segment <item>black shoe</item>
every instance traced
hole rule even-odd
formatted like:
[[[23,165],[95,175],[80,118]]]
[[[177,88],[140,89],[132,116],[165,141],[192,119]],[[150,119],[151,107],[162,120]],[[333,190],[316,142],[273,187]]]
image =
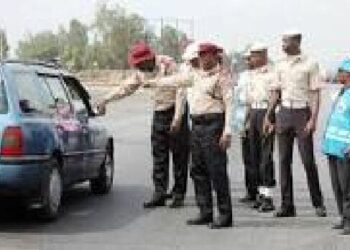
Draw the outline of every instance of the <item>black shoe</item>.
[[[256,196],[256,200],[253,205],[252,208],[255,209],[259,209],[262,204],[264,197],[264,196],[260,194]]]
[[[316,215],[319,217],[327,217],[327,212],[325,207],[323,206],[319,206],[321,207],[316,207],[315,210]]]
[[[244,197],[239,199],[239,202],[242,203],[250,203],[256,201],[256,200],[255,196],[247,195]]]
[[[169,206],[169,208],[174,208],[172,209],[180,208],[184,206],[184,201],[185,200],[181,199],[174,198],[172,202]]]
[[[285,208],[280,208],[274,215],[274,217],[280,218],[283,217],[294,217],[296,216],[296,212],[294,208],[287,209]]]
[[[261,206],[260,206],[258,211],[262,213],[274,211],[272,210],[275,210],[275,205],[274,207],[272,198],[264,198],[264,199]]]
[[[164,195],[164,199],[167,200],[172,199],[173,198],[173,194],[172,193],[168,193]]]
[[[207,225],[213,222],[213,215],[199,215],[199,216],[193,219],[190,219],[186,221],[187,225]]]
[[[345,229],[344,228],[344,222],[342,219],[341,222],[332,226],[332,229],[337,230]]]
[[[228,228],[233,226],[233,222],[232,215],[228,215],[230,216],[219,216],[219,218],[215,221],[213,222],[208,225],[210,229],[217,229]]]
[[[350,235],[350,220],[346,219],[344,222],[344,229],[342,233],[342,235]]]
[[[146,209],[159,207],[164,206],[165,206],[165,198],[161,196],[156,196],[152,198],[149,202],[145,202],[144,204],[144,208]]]
[[[253,209],[258,209],[262,206],[262,202],[260,200],[258,201],[259,200],[255,201],[253,205],[252,206]]]
[[[343,235],[350,235],[350,227],[348,228],[344,228],[344,231],[340,234]]]

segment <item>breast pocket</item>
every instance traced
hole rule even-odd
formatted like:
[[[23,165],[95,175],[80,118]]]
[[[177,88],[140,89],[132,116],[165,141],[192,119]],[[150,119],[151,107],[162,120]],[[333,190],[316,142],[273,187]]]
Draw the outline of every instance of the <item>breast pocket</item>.
[[[310,76],[309,71],[305,70],[307,69],[303,69],[295,72],[294,77],[294,82],[297,88],[300,89],[305,90],[309,89],[309,81],[310,83],[309,74]]]
[[[204,83],[203,86],[202,93],[209,96],[213,99],[218,100],[222,99],[222,97],[220,93],[220,87],[217,79],[210,79],[210,81],[207,81],[205,85]]]

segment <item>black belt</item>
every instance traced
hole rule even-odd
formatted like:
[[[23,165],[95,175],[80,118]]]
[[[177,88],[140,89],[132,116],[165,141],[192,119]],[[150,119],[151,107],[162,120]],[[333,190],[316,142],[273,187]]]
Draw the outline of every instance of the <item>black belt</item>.
[[[210,113],[208,114],[194,115],[190,115],[191,118],[194,124],[206,124],[210,123],[214,121],[223,121],[225,116],[224,113]]]

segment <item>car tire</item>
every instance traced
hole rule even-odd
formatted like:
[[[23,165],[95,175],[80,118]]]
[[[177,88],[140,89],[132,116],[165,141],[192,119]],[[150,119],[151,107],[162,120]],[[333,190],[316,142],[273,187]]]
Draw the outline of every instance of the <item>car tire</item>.
[[[99,195],[103,195],[109,193],[113,185],[114,175],[114,158],[112,153],[108,150],[105,156],[105,158],[103,162],[100,167],[99,176],[96,178],[90,180],[90,185],[92,193]]]
[[[50,162],[50,167],[46,176],[44,182],[42,193],[42,207],[39,212],[39,218],[46,220],[53,220],[57,218],[59,214],[61,206],[61,201],[63,190],[63,183],[59,165],[58,161],[55,159]]]

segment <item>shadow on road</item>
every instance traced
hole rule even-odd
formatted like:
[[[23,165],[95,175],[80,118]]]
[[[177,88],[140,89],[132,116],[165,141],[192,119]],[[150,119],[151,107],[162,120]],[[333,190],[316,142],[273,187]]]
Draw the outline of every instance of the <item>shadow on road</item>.
[[[94,196],[86,185],[82,185],[74,188],[66,192],[63,199],[62,213],[58,220],[52,222],[46,223],[36,220],[32,213],[24,210],[18,206],[15,201],[9,201],[6,203],[0,202],[1,206],[0,211],[0,233],[40,233],[60,235],[78,234],[88,232],[101,232],[121,229],[141,217],[146,215],[147,211],[143,209],[142,203],[149,191],[145,186],[119,186],[114,188],[113,192],[105,196]]]

